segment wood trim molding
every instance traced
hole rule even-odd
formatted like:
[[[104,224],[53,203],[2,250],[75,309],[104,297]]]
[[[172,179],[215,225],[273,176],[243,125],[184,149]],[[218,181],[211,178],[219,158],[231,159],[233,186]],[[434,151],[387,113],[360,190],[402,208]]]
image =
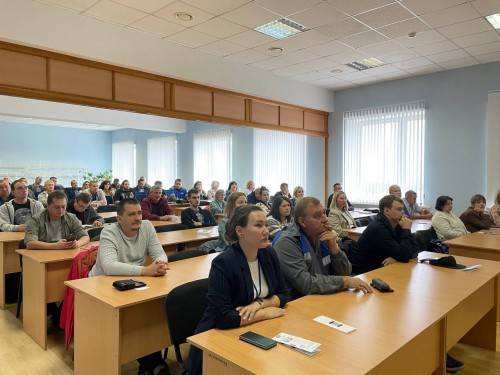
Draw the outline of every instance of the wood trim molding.
[[[128,111],[189,120],[195,120],[247,127],[260,128],[325,137],[328,138],[328,113],[313,109],[198,84],[149,73],[16,44],[0,41],[0,94],[21,97]],[[304,114],[301,125],[300,113]]]

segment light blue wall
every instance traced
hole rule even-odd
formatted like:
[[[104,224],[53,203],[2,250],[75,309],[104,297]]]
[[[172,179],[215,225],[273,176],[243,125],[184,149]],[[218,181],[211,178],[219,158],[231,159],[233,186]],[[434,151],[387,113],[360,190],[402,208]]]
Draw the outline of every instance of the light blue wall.
[[[31,167],[10,174],[11,180],[17,177],[27,177],[30,183],[35,174],[41,174],[44,179],[49,178],[52,173],[59,168],[61,172],[57,174],[58,182],[66,186],[70,183],[71,178],[70,173],[76,178],[80,167],[94,173],[101,172],[111,167],[111,150],[110,146],[111,136],[109,132],[25,124],[9,122],[0,122],[1,145],[0,150],[0,174],[6,174],[5,171],[11,167],[27,165]]]
[[[334,94],[335,110],[329,121],[329,185],[342,180],[343,146],[342,113],[347,111],[415,101],[425,101],[427,110],[425,144],[425,194],[424,203],[433,207],[437,196],[448,195],[454,198],[454,212],[459,214],[468,206],[471,196],[477,193],[486,194],[487,97],[488,92],[500,89],[500,62],[496,62],[464,68],[339,91]]]

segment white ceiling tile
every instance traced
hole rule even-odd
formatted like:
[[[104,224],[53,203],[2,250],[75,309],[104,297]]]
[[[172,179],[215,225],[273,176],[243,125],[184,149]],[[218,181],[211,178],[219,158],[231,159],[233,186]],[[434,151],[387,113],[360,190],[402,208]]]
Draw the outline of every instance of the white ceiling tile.
[[[255,63],[256,62],[263,60],[269,59],[269,56],[260,52],[250,49],[246,50],[244,50],[240,52],[227,56],[227,58],[247,64]]]
[[[438,64],[447,69],[453,69],[458,68],[475,65],[479,64],[479,63],[476,59],[472,57],[467,57],[469,58],[457,59],[459,60],[445,61]]]
[[[463,48],[478,45],[495,42],[500,41],[500,35],[494,30],[489,31],[457,38],[452,40],[453,42]]]
[[[430,31],[419,32],[416,36],[412,38],[408,37],[399,38],[395,40],[398,43],[403,45],[407,47],[414,47],[422,45],[434,43],[446,40],[446,38],[435,30],[428,30]]]
[[[370,76],[366,78],[355,79],[351,80],[351,82],[362,85],[367,85],[375,83],[382,82],[382,79],[374,76]]]
[[[179,1],[175,2],[163,8],[156,12],[155,11],[155,15],[168,21],[176,23],[182,26],[188,27],[192,27],[199,24],[204,22],[214,17],[214,15],[199,9],[183,3]],[[179,12],[185,12],[191,14],[193,17],[193,19],[189,21],[184,21],[176,18],[175,14]]]
[[[229,41],[249,48],[250,48],[269,43],[275,40],[275,39],[259,32],[252,30],[248,30],[244,32],[232,36],[225,39]]]
[[[298,64],[303,62],[313,60],[318,58],[320,56],[311,53],[304,50],[300,50],[288,54],[280,55],[280,59],[281,58],[292,63]]]
[[[168,37],[168,40],[190,47],[195,48],[211,43],[217,40],[217,38],[211,36],[197,31],[192,29],[187,29],[183,31]]]
[[[146,1],[140,0],[113,0],[115,3],[119,3],[126,6],[148,13],[152,13],[176,1],[177,0],[150,0]]]
[[[328,76],[324,74],[314,71],[306,73],[305,73],[294,76],[292,78],[297,80],[304,81],[309,81],[321,79],[328,78]]]
[[[245,47],[228,42],[224,40],[218,40],[212,43],[206,44],[198,49],[221,56],[225,56],[237,53],[243,51]]]
[[[441,65],[442,62],[450,61],[455,60],[467,58],[470,58],[470,55],[462,49],[457,49],[459,50],[455,50],[441,53],[427,56],[428,59],[432,61]]]
[[[273,42],[263,45],[255,47],[256,50],[276,56],[278,54],[269,52],[269,48],[274,47],[279,47],[283,49],[283,54],[290,53],[311,46],[318,45],[324,43],[329,40],[328,38],[314,30],[310,30],[305,32],[297,34],[287,38],[278,40],[274,40]]]
[[[464,0],[403,0],[402,5],[406,7],[411,11],[418,15],[420,15],[436,11],[447,8],[464,3]]]
[[[456,49],[460,48],[450,41],[445,40],[437,43],[423,45],[412,48],[410,49],[424,56],[450,51]]]
[[[324,58],[320,58],[318,59],[312,60],[304,62],[299,65],[301,65],[309,69],[316,70],[320,70],[330,68],[336,65],[337,64],[328,59]]]
[[[317,80],[309,81],[309,83],[310,83],[322,86],[327,86],[335,84],[343,84],[346,82],[337,78],[329,77],[326,78],[319,79]]]
[[[333,5],[342,11],[351,15],[355,15],[364,12],[384,6],[394,2],[394,0],[341,0],[327,0],[327,3]]]
[[[70,1],[66,0],[34,0],[41,3],[58,6],[75,11],[81,12],[87,9],[91,6],[95,4],[101,0],[74,0]]]
[[[291,63],[287,61],[280,58],[275,57],[265,60],[261,61],[251,64],[253,66],[257,67],[261,69],[270,70],[281,68],[283,67],[292,65]]]
[[[440,66],[436,64],[430,64],[432,65],[427,65],[419,67],[414,67],[406,69],[404,70],[413,75],[417,75],[428,74],[436,72],[442,71],[445,69]]]
[[[306,68],[299,65],[292,65],[285,67],[276,69],[272,71],[273,73],[284,76],[291,76],[306,73],[310,71]]]
[[[434,27],[440,27],[449,25],[469,20],[480,17],[479,13],[474,9],[470,3],[467,3],[441,10],[423,15],[421,17],[424,21],[430,24]]]
[[[398,3],[394,3],[365,13],[357,15],[356,19],[373,28],[377,28],[415,17],[407,10]]]
[[[397,52],[388,53],[382,56],[381,55],[381,60],[387,63],[394,63],[416,58],[420,56],[419,55],[409,49],[404,49],[406,50],[395,51]]]
[[[338,79],[342,79],[340,77],[342,74],[351,73],[357,72],[357,70],[346,65],[337,65],[327,69],[323,69],[319,70],[318,71],[329,76],[334,77]],[[335,73],[332,71],[338,71],[336,70],[340,70],[340,72],[335,72]]]
[[[331,60],[340,64],[344,64],[365,59],[371,57],[371,56],[356,50],[352,50],[354,51],[348,51],[343,53],[337,54],[331,56],[327,56],[327,58]]]
[[[456,38],[468,35],[492,30],[491,25],[483,18],[477,18],[464,22],[458,23],[440,28],[437,29],[437,31],[449,38]]]
[[[338,78],[341,78],[342,80],[349,81],[361,79],[365,78],[369,78],[371,76],[366,73],[362,71],[355,71],[357,72],[347,73],[343,73],[338,75]]]
[[[163,38],[168,36],[179,32],[185,29],[185,28],[179,25],[162,19],[155,16],[150,15],[130,25],[131,28],[137,29],[156,36]]]
[[[482,16],[485,16],[493,14],[500,13],[500,2],[497,0],[477,0],[472,2],[472,4],[479,12]]]
[[[426,65],[430,65],[434,64],[431,61],[424,57],[420,57],[418,58],[412,59],[396,62],[391,65],[393,65],[399,68],[404,69],[414,68],[421,67]]]
[[[114,3],[108,0],[103,0],[90,8],[83,13],[88,16],[115,23],[122,25],[128,25],[133,23],[146,16],[146,13],[124,6],[120,4]]]
[[[384,80],[400,79],[410,77],[412,75],[405,71],[403,71],[399,70],[401,71],[377,75],[377,77],[378,77]]]
[[[210,1],[204,0],[182,0],[183,2],[205,11],[212,14],[216,15],[220,15],[252,1],[253,0],[208,0]]]
[[[470,47],[464,48],[467,52],[474,56],[487,54],[491,53],[498,52],[500,51],[500,42],[495,42],[493,43],[489,43]]]
[[[327,56],[340,53],[346,52],[352,50],[352,48],[344,44],[340,43],[336,41],[332,41],[311,47],[305,49],[320,56]]]
[[[321,26],[316,29],[319,32],[333,39],[337,39],[361,32],[367,31],[370,29],[358,21],[352,18],[347,18],[347,19]]]
[[[226,38],[231,36],[237,34],[241,33],[247,30],[245,27],[239,25],[221,18],[217,17],[209,20],[192,28],[196,30],[210,35],[219,38]]]
[[[495,52],[493,53],[492,53],[476,56],[476,59],[480,61],[482,63],[486,63],[500,60],[500,52]]]
[[[281,15],[287,17],[292,14],[303,10],[313,6],[322,2],[322,0],[255,0],[255,3],[260,6],[271,11]]]
[[[428,26],[418,18],[413,18],[406,20],[382,27],[377,29],[377,31],[392,39],[407,36],[411,32],[419,33],[430,30]]]
[[[356,87],[360,86],[359,85],[351,82],[347,82],[345,83],[339,84],[335,84],[328,87],[332,89],[335,91]]]
[[[384,41],[386,42],[379,43],[365,47],[359,48],[359,51],[363,52],[371,56],[377,56],[381,57],[396,52],[402,51],[406,51],[407,48],[399,44],[392,41]]]
[[[353,35],[339,39],[339,41],[348,45],[354,48],[364,47],[370,45],[388,40],[388,38],[375,31],[368,31]]]
[[[309,29],[314,28],[346,18],[346,14],[338,10],[332,6],[326,3],[322,3],[292,15],[291,18],[295,21],[303,25]]]
[[[365,72],[369,75],[373,76],[377,76],[385,74],[394,73],[402,73],[401,69],[398,68],[390,64],[387,64],[382,66],[365,70],[363,71]]]
[[[277,14],[269,11],[263,8],[253,2],[244,5],[220,16],[223,18],[233,22],[252,29],[256,27],[276,20],[281,17]]]

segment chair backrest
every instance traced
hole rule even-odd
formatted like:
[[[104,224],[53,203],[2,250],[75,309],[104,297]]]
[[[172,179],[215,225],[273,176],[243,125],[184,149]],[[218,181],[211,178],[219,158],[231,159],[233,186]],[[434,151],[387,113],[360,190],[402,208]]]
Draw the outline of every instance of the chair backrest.
[[[113,223],[117,222],[117,217],[115,216],[113,217],[106,218],[104,219],[105,223]]]
[[[186,259],[207,255],[207,252],[206,252],[202,250],[185,250],[178,252],[168,256],[168,259],[169,263]]]
[[[187,337],[192,336],[207,307],[208,303],[206,296],[208,289],[208,278],[194,281],[179,286],[175,288],[166,296],[165,307],[171,342],[175,346],[186,342]]]
[[[173,231],[189,229],[187,226],[179,223],[180,224],[169,224],[162,226],[156,227],[156,233]]]
[[[356,223],[358,227],[363,227],[368,226],[369,222],[370,224],[370,219],[366,217],[364,218],[359,218],[355,219]]]
[[[134,198],[140,202],[141,201],[147,196],[147,193],[145,192],[137,192],[133,193],[135,194]]]
[[[429,245],[431,241],[437,237],[436,233],[432,225],[429,229],[425,230],[421,230],[417,231],[414,233],[417,244],[419,248],[419,251],[429,251]]]
[[[103,212],[116,212],[117,210],[117,206],[113,204],[110,204],[106,205],[102,205],[97,208],[97,211],[98,213]]]
[[[103,229],[103,227],[98,227],[100,228],[93,228],[88,230],[87,233],[90,239],[90,241],[99,241],[100,237],[100,234]]]

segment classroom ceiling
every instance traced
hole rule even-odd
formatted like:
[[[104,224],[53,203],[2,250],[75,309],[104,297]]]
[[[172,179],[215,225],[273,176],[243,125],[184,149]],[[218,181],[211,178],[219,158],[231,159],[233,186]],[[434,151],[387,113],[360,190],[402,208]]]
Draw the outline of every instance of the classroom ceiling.
[[[129,29],[228,59],[282,76],[335,90],[436,72],[500,60],[500,33],[485,20],[485,16],[500,12],[500,0],[232,0],[32,0],[39,3],[62,8]],[[258,26],[284,17],[304,26],[309,30],[284,39],[275,39],[253,30]],[[357,71],[345,64],[373,57],[383,62],[382,66],[361,71]],[[176,18],[177,13],[189,13],[193,20],[186,21]]]

